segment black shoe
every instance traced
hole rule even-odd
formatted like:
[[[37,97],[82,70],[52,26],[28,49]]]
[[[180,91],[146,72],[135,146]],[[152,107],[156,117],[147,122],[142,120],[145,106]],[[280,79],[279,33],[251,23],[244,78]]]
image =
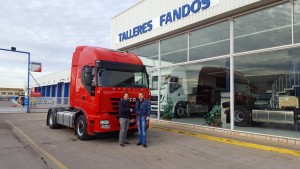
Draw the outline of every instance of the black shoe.
[[[125,141],[124,144],[131,144],[129,142]]]
[[[141,143],[137,143],[138,146],[143,144]]]
[[[142,147],[147,148],[147,145],[145,144],[142,145],[144,146]]]
[[[125,147],[125,145],[124,144],[120,144],[121,147]]]

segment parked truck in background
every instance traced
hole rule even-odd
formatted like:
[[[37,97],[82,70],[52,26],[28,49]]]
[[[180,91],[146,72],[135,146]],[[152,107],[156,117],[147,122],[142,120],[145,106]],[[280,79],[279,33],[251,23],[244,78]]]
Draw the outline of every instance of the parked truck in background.
[[[116,51],[97,47],[79,46],[76,49],[73,55],[71,72],[70,87],[70,106],[66,108],[62,107],[57,107],[49,109],[47,116],[47,125],[53,129],[63,126],[74,128],[75,133],[80,140],[85,140],[96,134],[115,132],[119,132],[119,114],[118,103],[126,91],[129,94],[130,98],[131,107],[134,108],[136,98],[141,91],[148,100],[150,95],[148,87],[148,75],[145,67],[139,57],[131,53]],[[136,114],[132,113],[130,119],[129,132],[137,130]],[[149,121],[146,125],[149,126]]]
[[[241,106],[236,104],[236,102],[245,100],[245,98],[237,93],[235,96],[234,123],[238,126],[248,126],[254,122],[258,124],[263,123],[269,123],[291,125],[296,125],[300,124],[300,73],[292,73],[291,74],[279,75],[279,78],[272,83],[272,89],[264,92],[251,92],[252,99],[254,99],[254,102],[242,104]],[[229,108],[230,102],[223,102],[222,107],[227,115],[227,122],[229,122],[230,106]]]
[[[172,68],[161,70],[161,79],[162,83],[160,86],[160,96],[161,114],[163,114],[163,107],[168,104],[168,100],[172,101],[174,106],[173,109],[174,115],[176,118],[189,117],[195,114],[199,115],[203,115],[210,111],[214,105],[218,104],[220,105],[221,100],[220,94],[223,92],[229,91],[229,70],[225,68],[204,66],[197,70],[189,71],[179,68]],[[157,113],[158,107],[158,74],[153,73],[150,78],[150,82],[151,86],[150,89],[152,94],[151,99],[152,113]],[[236,83],[237,85],[238,91],[248,96],[250,94],[249,87],[249,83],[247,79],[241,74],[239,72],[235,72]]]
[[[211,110],[213,105],[221,105],[222,112],[226,117],[228,124],[230,121],[230,109],[229,94],[230,82],[229,69],[218,67],[213,67],[203,66],[205,67],[200,67],[198,71],[187,71],[180,67],[174,68],[162,69],[161,72],[160,97],[160,111],[162,115],[164,112],[164,106],[168,105],[168,100],[173,102],[173,109],[174,117],[177,118],[189,117],[194,114],[205,114]],[[259,123],[270,123],[294,125],[299,124],[300,120],[300,74],[293,74],[279,75],[278,79],[273,82],[272,89],[264,91],[255,91],[251,86],[249,80],[241,72],[234,72],[234,101],[235,99],[234,122],[236,126],[248,126],[254,122]],[[151,73],[150,82],[150,89],[152,94],[151,98],[152,104],[151,106],[153,114],[156,114],[158,110],[158,95],[159,91],[158,86],[158,73]]]

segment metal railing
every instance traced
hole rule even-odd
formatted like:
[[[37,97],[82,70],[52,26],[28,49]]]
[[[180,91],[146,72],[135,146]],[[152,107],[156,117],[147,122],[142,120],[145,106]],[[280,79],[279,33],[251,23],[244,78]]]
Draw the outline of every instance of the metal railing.
[[[278,78],[278,80],[275,80],[272,85],[272,94],[271,103],[271,107],[275,108],[275,107],[277,104],[278,100],[278,96],[284,94],[282,95],[287,95],[288,93],[292,91],[297,90],[297,87],[300,87],[300,73],[295,71],[294,72],[285,74],[285,75]]]

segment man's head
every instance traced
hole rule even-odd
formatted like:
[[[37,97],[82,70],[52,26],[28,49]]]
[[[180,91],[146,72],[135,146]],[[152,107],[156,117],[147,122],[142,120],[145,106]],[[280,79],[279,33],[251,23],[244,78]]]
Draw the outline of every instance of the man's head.
[[[143,93],[139,93],[139,95],[138,96],[140,100],[143,100],[144,96],[144,94]]]
[[[128,100],[129,98],[129,94],[126,92],[125,91],[123,98],[125,99],[123,100]]]

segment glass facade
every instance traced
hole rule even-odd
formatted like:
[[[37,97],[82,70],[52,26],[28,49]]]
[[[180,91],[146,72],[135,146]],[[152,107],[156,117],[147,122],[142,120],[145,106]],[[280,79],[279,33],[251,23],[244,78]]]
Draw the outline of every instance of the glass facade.
[[[136,55],[140,56],[145,66],[146,65],[148,67],[155,67],[159,66],[158,57],[158,43],[153,43],[144,46],[132,49],[131,52],[136,54]]]
[[[217,56],[226,55],[230,53],[230,25],[228,20],[223,22],[209,26],[208,26],[204,28],[195,30],[190,32],[189,45],[189,60],[191,61],[196,60],[213,57]]]
[[[247,131],[251,131],[275,135],[279,134],[289,137],[300,137],[300,135],[290,131],[296,131],[297,127],[295,117],[298,113],[300,92],[300,48],[291,48],[282,50],[266,52],[241,56],[234,58],[235,66],[235,71],[239,72],[245,76],[248,81],[250,95],[246,95],[235,90],[235,105],[234,118],[236,129]],[[267,130],[269,129],[277,129],[275,130]]]
[[[161,66],[164,66],[176,63],[185,62],[187,61],[187,57],[188,41],[188,34],[183,34],[164,40],[162,40],[160,44],[161,46]]]
[[[295,4],[294,9],[294,33],[295,43],[300,43],[300,0],[296,0],[294,4]]]
[[[156,101],[158,97],[156,93],[160,93],[160,109],[162,119],[166,119],[170,118],[169,114],[172,114],[171,118],[173,121],[184,122],[203,125],[207,125],[205,119],[205,115],[215,107],[215,106],[220,107],[222,93],[230,92],[229,89],[230,84],[229,73],[229,63],[230,59],[221,59],[193,64],[163,68],[161,69],[160,76],[161,79],[159,92],[157,88],[151,90],[152,96]],[[153,80],[158,79],[158,75],[154,75],[149,77]]]
[[[144,60],[151,58],[151,62],[147,62],[150,83],[152,115],[153,118],[166,119],[178,122],[207,126],[211,126],[243,131],[288,137],[300,138],[300,123],[300,95],[300,0],[293,3],[287,2],[248,12],[242,15],[235,16],[231,19],[222,21],[199,28],[190,30],[165,39],[159,40],[152,44],[132,49],[136,53]],[[234,102],[234,109],[230,110],[230,101]],[[229,89],[234,89],[233,94]],[[230,66],[231,60],[234,64]]]
[[[292,14],[292,7],[291,3],[286,3],[281,5],[261,10],[234,18],[234,50],[237,54],[237,52],[243,52],[247,51],[278,46],[283,45],[292,44],[292,22],[291,18]]]

